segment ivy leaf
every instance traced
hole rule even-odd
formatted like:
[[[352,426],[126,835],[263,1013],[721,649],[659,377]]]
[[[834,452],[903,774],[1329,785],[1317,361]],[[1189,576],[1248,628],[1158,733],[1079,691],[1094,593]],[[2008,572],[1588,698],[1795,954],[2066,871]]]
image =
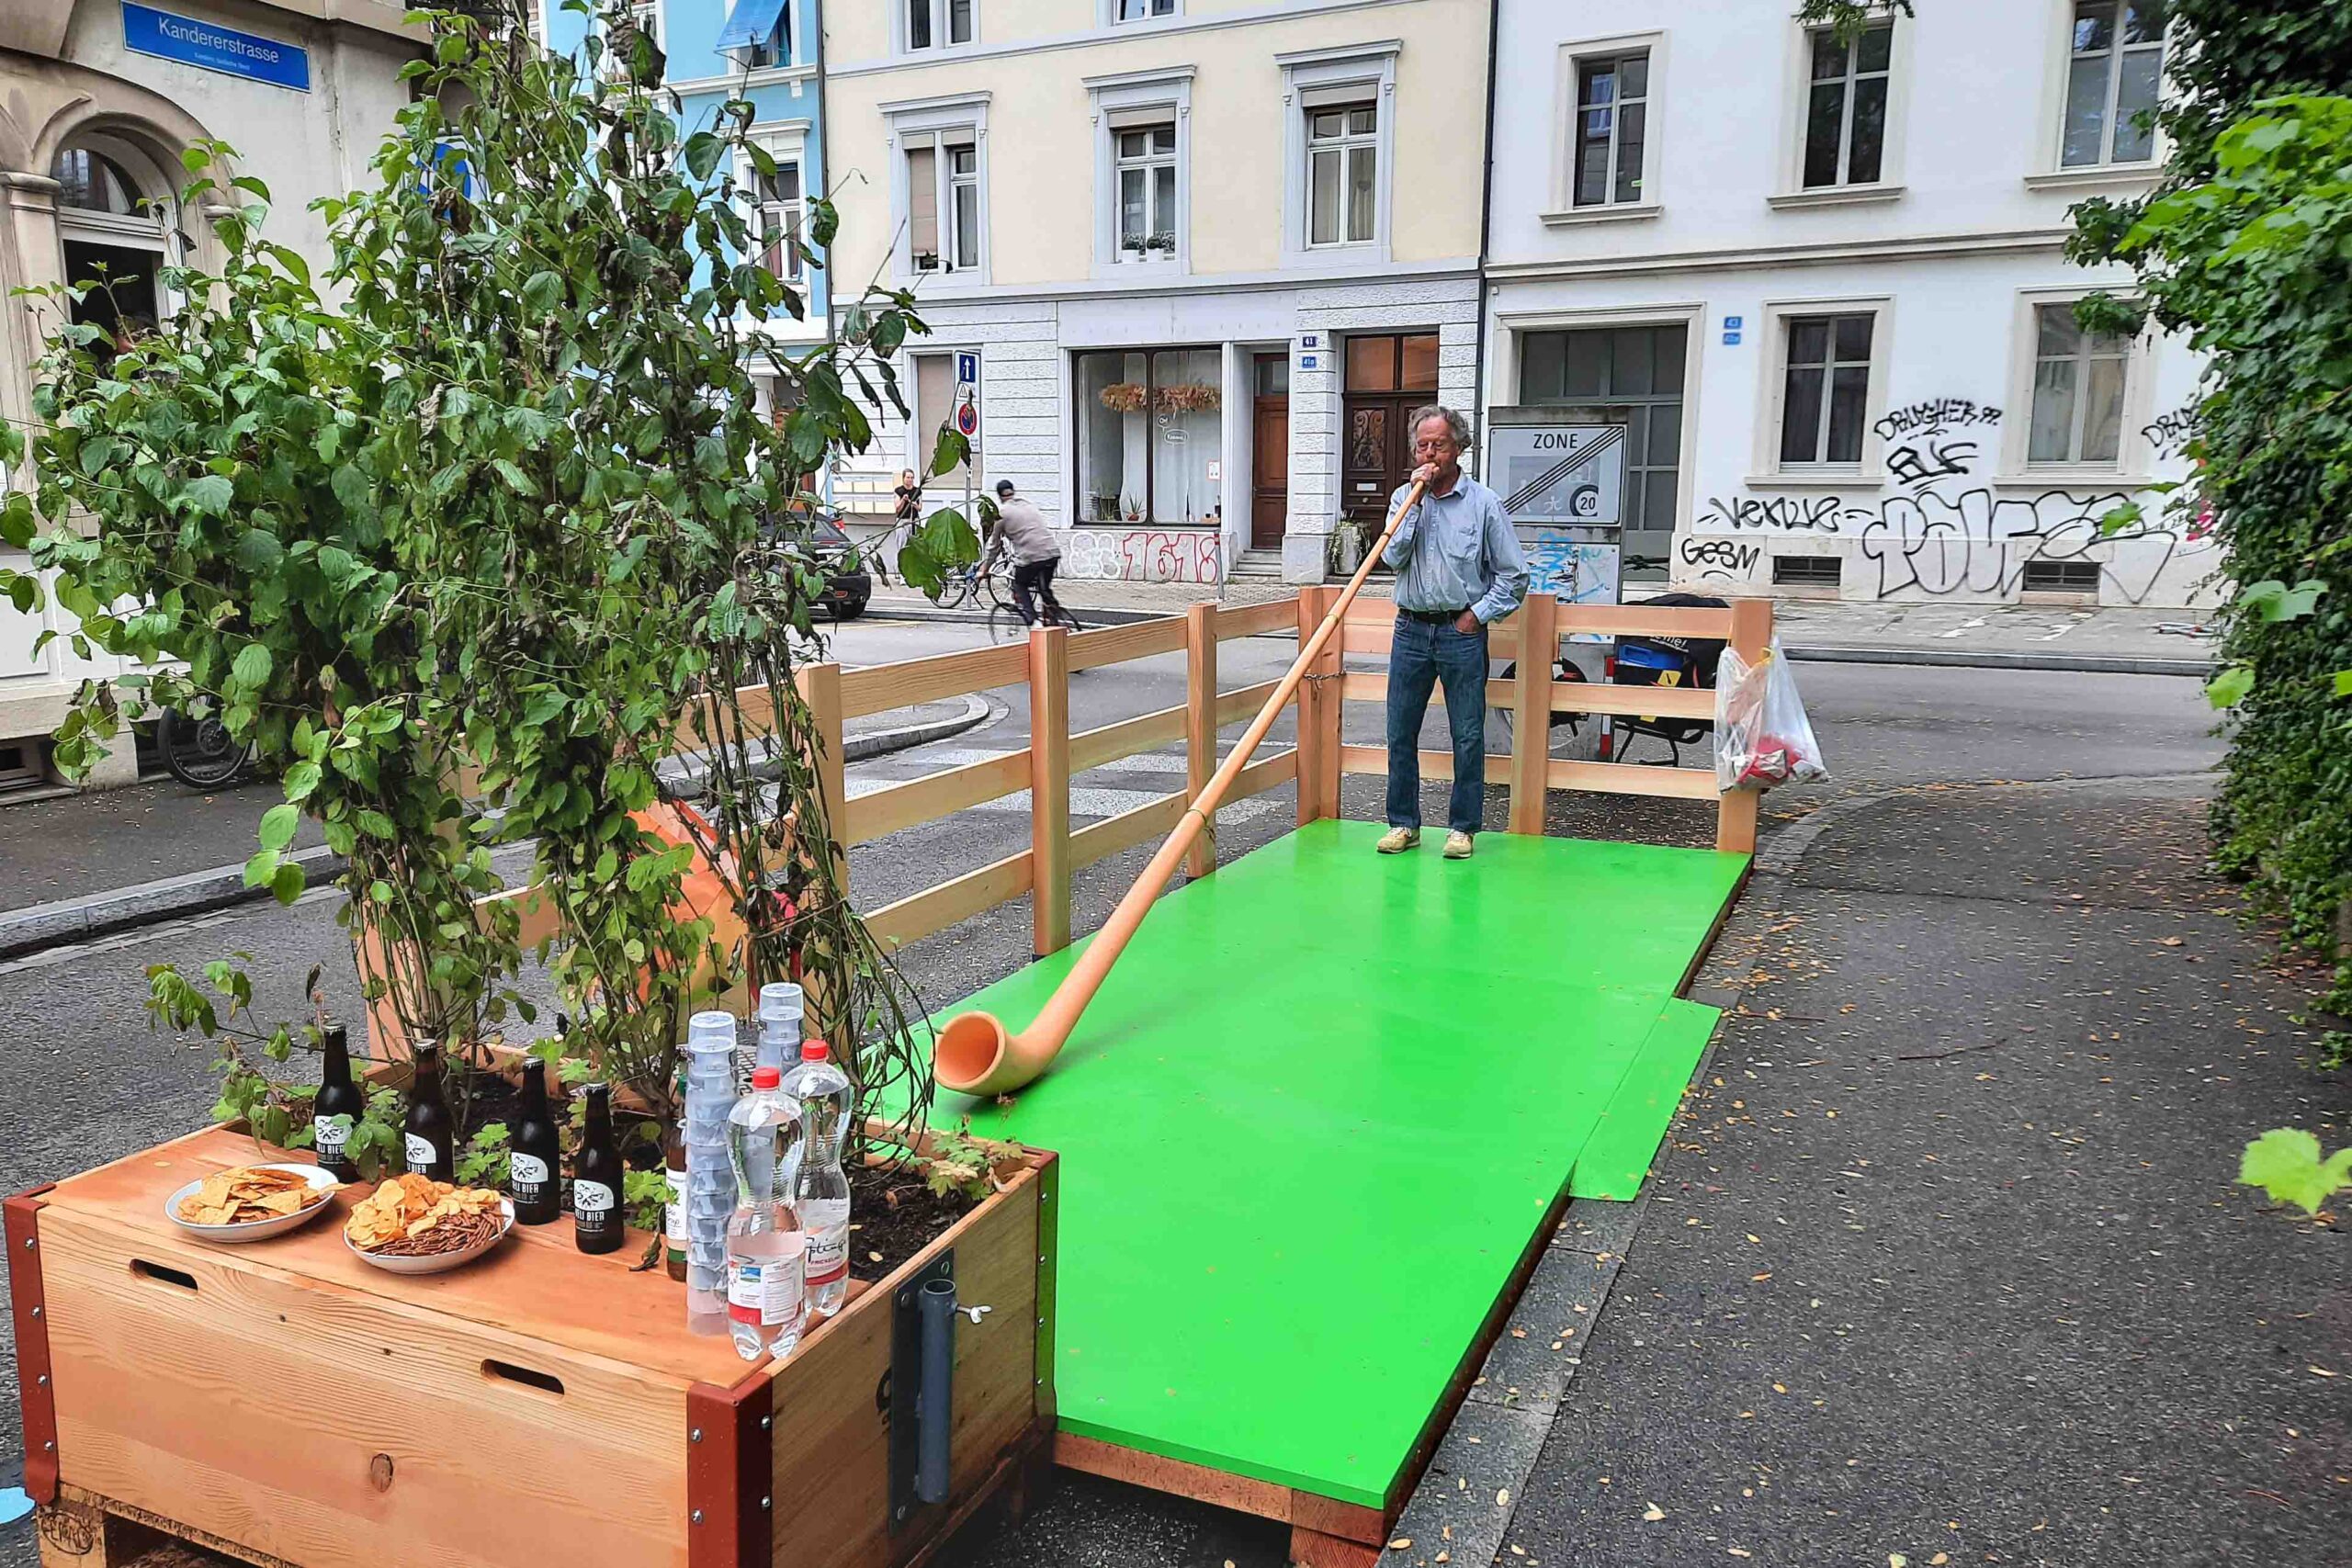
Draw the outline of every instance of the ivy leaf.
[[[2295,1203],[2309,1213],[2316,1213],[2332,1194],[2352,1184],[2352,1145],[2322,1162],[2320,1145],[2315,1135],[2303,1129],[2281,1128],[2271,1130],[2247,1145],[2242,1156],[2239,1183],[2262,1188],[2274,1201]]]
[[[287,803],[273,807],[264,813],[259,825],[258,838],[263,849],[281,852],[292,840],[299,825],[300,810],[294,804]]]
[[[2296,620],[2312,614],[2319,597],[2326,592],[2326,583],[2318,580],[2306,580],[2290,588],[2276,579],[2261,581],[2247,586],[2240,592],[2239,607],[2252,612],[2267,624]]]
[[[2226,709],[2240,705],[2255,685],[2255,671],[2251,663],[2238,662],[2231,665],[2209,682],[2204,689],[2209,703],[2214,709]]]

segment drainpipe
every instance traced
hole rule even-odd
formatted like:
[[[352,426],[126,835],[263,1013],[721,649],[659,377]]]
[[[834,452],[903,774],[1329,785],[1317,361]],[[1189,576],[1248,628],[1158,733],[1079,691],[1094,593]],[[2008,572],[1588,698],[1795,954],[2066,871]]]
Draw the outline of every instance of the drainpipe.
[[[816,96],[814,121],[818,144],[813,188],[830,201],[831,191],[829,171],[831,136],[827,108],[824,20],[821,0],[786,0],[797,12],[814,21],[808,32],[812,46],[813,82],[810,86]],[[827,295],[822,342],[829,346],[834,343],[832,276],[829,246],[825,267],[811,269],[811,287],[820,275]],[[820,498],[827,506],[838,506],[835,494],[836,459],[829,457],[821,475]]]
[[[1488,447],[1485,405],[1486,367],[1490,343],[1488,307],[1490,290],[1488,279],[1497,132],[1498,67],[1502,0],[1489,0],[1489,40],[1486,94],[1486,157],[1482,175],[1481,228],[1477,273],[1477,316],[1472,418],[1476,422],[1480,446],[1479,473],[1486,474],[1483,458]]]

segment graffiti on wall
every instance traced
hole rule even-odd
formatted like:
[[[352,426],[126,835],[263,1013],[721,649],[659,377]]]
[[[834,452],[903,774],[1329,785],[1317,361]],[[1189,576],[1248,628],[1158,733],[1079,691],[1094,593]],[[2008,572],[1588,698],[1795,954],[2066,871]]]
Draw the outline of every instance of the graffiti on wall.
[[[1522,547],[1530,570],[1531,591],[1554,594],[1563,604],[1614,604],[1620,602],[1621,547],[1577,539],[1562,529],[1535,529],[1523,535]]]
[[[1079,528],[1067,535],[1062,575],[1070,578],[1213,583],[1219,580],[1221,533],[1213,529],[1112,529]]]
[[[1770,553],[1740,535],[1850,537],[1870,574],[1862,588],[1870,597],[2006,596],[2017,589],[2031,562],[2091,561],[2099,567],[2102,600],[2143,604],[2177,556],[2211,547],[2208,529],[2191,526],[2184,532],[2161,516],[2142,516],[2108,534],[2103,520],[2132,499],[2128,492],[2054,489],[2031,496],[1994,490],[1977,478],[2003,411],[1961,397],[1924,399],[1894,410],[1872,425],[1885,446],[1885,470],[1903,493],[1867,501],[1828,494],[1715,497],[1701,511],[1698,533],[1677,545],[1683,576],[1702,582],[1746,585],[1770,573]]]

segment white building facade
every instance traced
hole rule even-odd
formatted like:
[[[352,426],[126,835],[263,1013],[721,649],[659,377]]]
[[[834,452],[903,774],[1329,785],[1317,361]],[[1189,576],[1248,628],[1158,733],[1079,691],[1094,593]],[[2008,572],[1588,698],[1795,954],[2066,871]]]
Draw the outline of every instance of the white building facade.
[[[1404,421],[1414,403],[1476,401],[1478,261],[1488,61],[1488,0],[889,0],[825,8],[825,127],[842,227],[831,261],[837,313],[869,276],[911,288],[932,333],[914,342],[900,367],[914,418],[885,417],[879,452],[834,474],[833,493],[854,518],[884,520],[901,468],[921,468],[967,384],[979,417],[975,487],[1011,478],[1064,535],[1064,576],[1213,582],[1238,570],[1308,581],[1348,553],[1349,523],[1374,517],[1408,466]],[[961,473],[933,482],[932,502],[961,497]]]
[[[108,276],[116,287],[72,308],[78,320],[134,332],[169,316],[177,303],[160,276],[164,265],[215,266],[220,254],[201,207],[222,201],[231,175],[258,175],[274,195],[268,233],[324,274],[331,256],[324,224],[309,201],[370,182],[369,161],[410,95],[399,71],[422,53],[426,35],[390,0],[0,0],[0,419],[30,423],[35,361],[61,318],[54,301],[12,297],[13,289]],[[78,658],[68,637],[74,618],[51,605],[31,615],[0,603],[0,791],[40,784],[46,773],[47,740],[82,681],[123,673],[111,657]],[[224,140],[237,151],[193,211],[183,207],[183,149],[208,137]],[[95,785],[131,783],[137,767],[127,739],[93,775]],[[24,569],[27,558],[0,547],[0,564]],[[32,476],[17,472],[4,482],[28,489]],[[35,652],[41,633],[61,633]]]
[[[1849,42],[1753,0],[1500,0],[1485,374],[1487,409],[1560,411],[1626,429],[1624,579],[1705,591],[1894,601],[2187,605],[2214,602],[2219,551],[2203,521],[2170,515],[2148,486],[2186,473],[2169,430],[2194,393],[2199,363],[2180,342],[2099,337],[2075,325],[2072,301],[2100,287],[2129,294],[2129,271],[2077,268],[2063,257],[2069,204],[2091,195],[2136,196],[2154,183],[2163,150],[2141,117],[2157,91],[2165,46],[2160,14],[2130,0],[1982,0],[1886,18]],[[2129,500],[2143,502],[2145,519],[2108,536],[2100,521]]]

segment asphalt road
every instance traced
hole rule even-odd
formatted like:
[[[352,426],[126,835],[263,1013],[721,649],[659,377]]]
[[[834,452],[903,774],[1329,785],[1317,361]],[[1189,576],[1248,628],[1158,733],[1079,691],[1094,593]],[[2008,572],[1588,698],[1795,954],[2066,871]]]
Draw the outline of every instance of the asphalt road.
[[[331,890],[317,890],[290,908],[253,905],[0,965],[0,1192],[58,1178],[201,1123],[213,1097],[207,1044],[151,1031],[142,1008],[144,966],[167,962],[192,967],[234,951],[252,953],[259,1017],[293,1016],[300,976],[312,963],[325,963],[330,1007],[346,1018],[361,1011]],[[1767,801],[1767,840],[1827,802],[1891,789],[1928,795],[1961,782],[2183,774],[2211,767],[2220,753],[2196,682],[2172,678],[1804,664],[1797,672],[1837,780]],[[955,1555],[972,1562],[1130,1565],[1280,1562],[1283,1537],[1250,1520],[1073,1477],[1023,1530],[1010,1535],[978,1527]],[[869,908],[1012,852],[1026,843],[1026,818],[1011,802],[878,840],[853,855],[853,892]],[[909,950],[906,970],[928,1004],[942,1007],[1028,961],[1026,903],[990,911]],[[1669,803],[1555,796],[1551,830],[1679,842],[1709,841],[1713,812]],[[1182,701],[1182,660],[1173,656],[1074,677],[1073,723],[1085,728]],[[1014,687],[989,694],[1005,708],[994,721],[939,746],[854,766],[854,790],[1025,743],[1025,694]],[[1082,775],[1074,784],[1073,818],[1082,823],[1182,787],[1182,758],[1173,752]],[[968,626],[871,623],[845,628],[838,650],[851,663],[880,662],[977,645],[986,633]],[[1292,793],[1283,789],[1227,815],[1220,837],[1227,858],[1279,836],[1292,822]],[[1098,925],[1148,854],[1139,849],[1080,873],[1074,899],[1080,931]],[[1224,646],[1223,685],[1270,680],[1288,664],[1292,643],[1269,637]],[[0,1379],[0,1486],[21,1465],[13,1383]],[[33,1568],[29,1523],[0,1529],[0,1568]],[[1624,1391],[1659,1422],[1672,1419],[1677,1399],[1668,1385]],[[1346,795],[1349,816],[1378,815],[1378,781],[1351,780]],[[1350,737],[1377,739],[1378,715],[1351,711]],[[1488,827],[1501,825],[1501,795],[1489,791]],[[1606,940],[1602,921],[1562,939]],[[256,815],[267,799],[247,791]]]

